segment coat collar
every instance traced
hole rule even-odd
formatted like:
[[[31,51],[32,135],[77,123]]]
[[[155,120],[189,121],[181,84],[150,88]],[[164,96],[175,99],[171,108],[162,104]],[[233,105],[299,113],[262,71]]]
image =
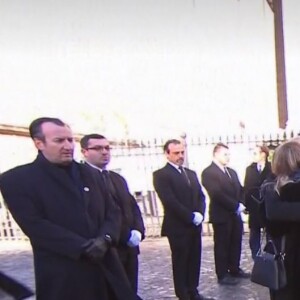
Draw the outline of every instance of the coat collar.
[[[262,174],[268,172],[270,172],[271,168],[271,163],[267,161],[266,162],[264,168],[261,173]],[[250,166],[250,168],[256,171],[257,172],[258,172],[257,163],[253,162]]]
[[[168,162],[167,162],[166,166],[170,169],[172,169],[176,171],[176,172],[180,174],[179,166],[176,165],[172,163]]]
[[[71,162],[70,166],[65,167],[61,167],[57,165],[52,163],[46,159],[42,153],[39,153],[34,163],[40,168],[49,175],[52,180],[56,181],[58,185],[62,188],[67,190],[73,194],[75,198],[82,200],[82,196],[86,194],[85,191],[88,188],[83,176],[81,176],[82,171],[81,171],[78,163],[74,161]]]
[[[219,171],[220,173],[224,174],[225,173],[224,166],[222,170],[221,167],[218,165],[213,161],[212,160],[211,167],[212,167]]]

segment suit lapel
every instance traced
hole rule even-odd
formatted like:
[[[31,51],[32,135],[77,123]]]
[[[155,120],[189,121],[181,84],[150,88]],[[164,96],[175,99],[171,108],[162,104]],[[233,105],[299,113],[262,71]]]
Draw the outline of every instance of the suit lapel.
[[[229,175],[230,173],[231,179],[228,175],[228,174],[224,174],[226,173],[222,171],[220,167],[219,167],[213,162],[212,161],[212,166],[215,170],[220,178],[220,181],[223,182],[225,181],[226,182],[234,185],[234,180],[233,175],[230,171],[229,169],[228,169]]]
[[[183,181],[182,175],[175,167],[168,163],[167,163],[165,167],[168,171],[170,173],[174,176],[176,176],[178,179]]]
[[[114,187],[115,191],[115,196],[113,196],[117,204],[120,208],[124,217],[128,220],[130,219],[131,211],[131,207],[130,200],[128,200],[128,193],[125,186],[124,187],[124,183],[119,176],[115,173],[111,171],[109,171],[111,182]]]
[[[224,179],[226,175],[227,178],[229,178],[228,175],[225,174],[220,168],[221,167],[218,167],[213,161],[211,165],[212,166],[216,173],[219,174],[220,178],[223,179]]]
[[[115,194],[116,194],[114,198],[116,198],[120,199],[122,196],[121,190],[122,192],[123,190],[122,188],[118,188],[119,184],[120,186],[121,184],[122,183],[118,182],[118,178],[117,177],[113,172],[109,171],[109,175],[111,180],[112,186],[113,184]]]
[[[191,179],[188,175],[188,173],[185,169],[186,173],[186,177],[187,176],[190,182],[190,184],[188,183],[187,178],[184,177],[185,175],[180,173],[175,167],[168,163],[167,163],[165,167],[167,169],[171,176],[175,177],[177,181],[181,182],[185,187],[192,188]]]

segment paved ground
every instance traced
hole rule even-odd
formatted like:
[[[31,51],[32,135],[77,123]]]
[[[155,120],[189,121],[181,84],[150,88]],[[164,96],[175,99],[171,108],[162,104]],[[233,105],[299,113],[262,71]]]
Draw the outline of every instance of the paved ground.
[[[140,259],[140,273],[139,294],[145,300],[175,299],[172,278],[170,253],[168,244],[166,238],[157,238],[153,239],[147,239],[142,243]],[[269,300],[267,289],[251,283],[249,279],[242,279],[238,285],[233,287],[219,286],[216,281],[214,270],[213,254],[212,247],[212,237],[203,237],[203,246],[201,276],[199,288],[201,293],[214,297],[218,300]],[[0,270],[18,279],[34,289],[34,280],[32,264],[32,256],[29,244],[25,242],[6,242],[0,241]],[[247,235],[244,238],[244,249],[242,255],[242,267],[247,271],[251,270],[252,264],[247,242]],[[0,300],[7,300],[12,299],[6,296],[0,291]]]

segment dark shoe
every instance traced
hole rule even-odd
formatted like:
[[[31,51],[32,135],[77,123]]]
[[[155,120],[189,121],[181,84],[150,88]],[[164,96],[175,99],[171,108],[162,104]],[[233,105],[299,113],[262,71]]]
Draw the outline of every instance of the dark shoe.
[[[239,282],[238,279],[227,275],[226,276],[222,277],[224,278],[218,279],[218,283],[222,285],[235,285]]]
[[[231,274],[229,275],[235,278],[242,278],[247,279],[251,277],[251,274],[242,270],[243,269],[239,269],[239,271],[237,272],[232,272],[228,273]]]
[[[195,296],[191,296],[190,299],[193,300],[215,300],[215,298],[207,297],[202,296],[204,295],[199,294]]]
[[[14,299],[19,300],[25,299],[30,297],[34,295],[34,293],[27,287],[18,281],[13,278],[12,278],[1,272],[0,273],[1,288],[7,293],[12,296],[13,296]]]

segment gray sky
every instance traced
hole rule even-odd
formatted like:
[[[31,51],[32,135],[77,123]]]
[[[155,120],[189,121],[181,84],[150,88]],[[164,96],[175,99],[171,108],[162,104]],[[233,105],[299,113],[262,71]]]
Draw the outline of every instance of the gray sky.
[[[275,61],[274,48],[273,15],[267,4],[262,0],[88,0],[0,0],[0,123],[10,123],[26,125],[35,117],[46,115],[58,116],[71,123],[75,131],[86,132],[101,127],[106,135],[119,137],[125,134],[124,123],[128,128],[130,136],[168,135],[183,131],[193,134],[238,131],[239,120],[245,122],[247,132],[259,132],[275,129],[277,125]],[[284,6],[288,90],[290,117],[289,127],[300,127],[298,115],[299,105],[300,35],[297,31],[300,26],[300,5],[298,0],[283,0]]]

